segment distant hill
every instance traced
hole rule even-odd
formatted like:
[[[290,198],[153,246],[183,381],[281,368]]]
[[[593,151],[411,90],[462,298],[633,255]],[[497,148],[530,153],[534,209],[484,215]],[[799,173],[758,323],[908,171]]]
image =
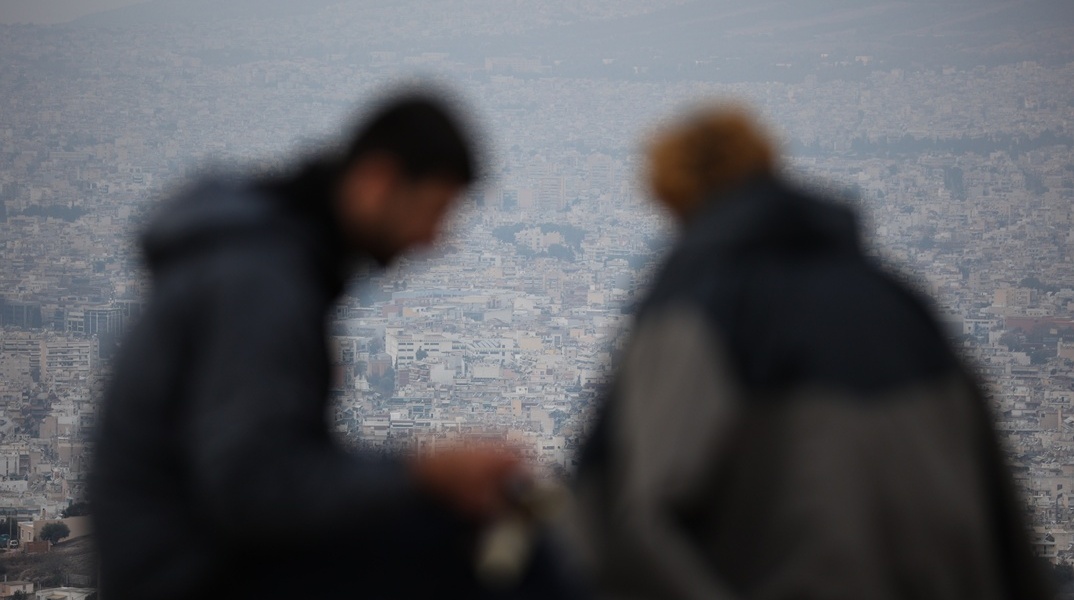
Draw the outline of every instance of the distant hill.
[[[299,2],[292,0],[229,0],[222,2],[215,0],[154,0],[144,3],[88,15],[74,21],[75,25],[106,26],[127,26],[141,24],[158,24],[180,22],[214,21],[230,19],[276,18],[311,13],[333,4],[339,4],[339,0],[303,0]]]
[[[406,21],[425,36],[435,38],[439,32],[484,31],[515,32],[532,29],[553,23],[559,24],[583,22],[595,19],[611,19],[646,13],[685,3],[690,0],[543,0],[539,2],[511,2],[503,0],[395,0],[388,2],[368,0],[236,0],[215,3],[211,0],[152,0],[137,5],[88,15],[72,22],[77,25],[126,26],[139,24],[261,18],[266,19],[314,14],[329,6],[333,7],[332,18],[340,23],[356,25],[355,32],[359,39],[370,30],[377,31],[378,21]],[[499,27],[487,27],[490,22],[498,22]]]
[[[732,0],[698,0],[645,15],[615,20],[555,27],[531,32],[512,40],[521,51],[539,52],[550,57],[594,55],[645,62],[732,59],[737,56],[769,56],[790,51],[813,54],[841,52],[851,57],[874,54],[914,61],[941,64],[971,63],[994,55],[1040,54],[1061,56],[1068,61],[1074,53],[1074,13],[1069,0],[953,0],[894,2],[887,0],[773,0],[745,3]]]
[[[398,0],[389,4],[364,0],[234,0],[155,0],[78,19],[75,26],[129,26],[176,23],[226,23],[236,31],[234,52],[258,30],[245,30],[245,21],[271,22],[272,34],[297,46],[320,46],[319,52],[393,50],[409,53],[446,52],[456,59],[480,62],[487,56],[539,56],[544,64],[557,64],[557,76],[635,77],[650,72],[666,77],[733,81],[793,79],[824,72],[826,63],[850,65],[830,71],[845,79],[855,68],[863,74],[876,69],[991,65],[1030,60],[1055,64],[1074,60],[1074,13],[1068,0],[753,0],[544,0],[530,3],[499,0]]]

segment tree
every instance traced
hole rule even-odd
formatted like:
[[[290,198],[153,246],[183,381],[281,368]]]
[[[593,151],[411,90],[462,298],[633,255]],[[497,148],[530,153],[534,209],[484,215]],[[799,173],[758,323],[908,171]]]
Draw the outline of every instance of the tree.
[[[428,352],[423,349],[419,349],[415,354],[415,358],[419,361],[423,360],[428,357]]]
[[[376,337],[369,340],[368,351],[371,356],[378,354],[383,352],[385,347],[385,341],[383,337]]]
[[[371,387],[382,396],[389,399],[394,394],[395,386],[395,371],[390,366],[382,375],[378,376],[371,374],[367,376],[367,380]]]
[[[1031,365],[1039,365],[1047,363],[1048,361],[1056,356],[1055,348],[1050,346],[1044,346],[1046,347],[1036,348],[1028,352]]]
[[[1074,582],[1074,567],[1068,563],[1063,563],[1053,564],[1046,559],[1038,558],[1040,571],[1050,579],[1055,587],[1065,589]]]
[[[14,517],[10,517],[0,520],[0,534],[7,534],[12,537],[17,537],[19,531],[17,522],[18,520]]]
[[[39,536],[41,540],[50,542],[54,544],[67,537],[70,535],[70,529],[64,522],[53,522],[47,524],[43,527]]]
[[[1019,332],[1014,330],[1010,330],[1002,334],[999,339],[999,343],[1005,346],[1012,351],[1021,351],[1026,341],[1024,335]]]
[[[554,258],[571,262],[575,261],[575,253],[571,248],[562,244],[551,244],[547,251],[548,255]]]
[[[90,507],[88,501],[72,502],[67,508],[63,510],[61,514],[62,518],[65,518],[79,516],[86,516],[90,515]]]

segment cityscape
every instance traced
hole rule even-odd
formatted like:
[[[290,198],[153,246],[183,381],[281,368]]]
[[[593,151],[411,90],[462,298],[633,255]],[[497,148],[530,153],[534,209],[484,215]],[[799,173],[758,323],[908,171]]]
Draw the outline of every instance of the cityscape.
[[[638,305],[676,232],[672,219],[653,204],[643,183],[645,142],[666,120],[703,101],[735,102],[753,110],[782,144],[784,175],[858,208],[868,251],[925,296],[984,385],[1029,515],[1036,552],[1058,566],[1074,560],[1074,220],[1074,13],[1062,2],[763,2],[751,9],[728,1],[651,0],[518,3],[452,0],[380,4],[323,0],[302,4],[236,1],[220,8],[193,1],[141,3],[56,25],[0,24],[0,534],[19,557],[40,550],[42,528],[59,520],[69,526],[66,545],[90,533],[83,512],[94,430],[113,355],[141,314],[150,288],[136,240],[159,202],[207,172],[270,172],[331,145],[365,105],[394,87],[431,80],[464,108],[484,140],[482,176],[434,250],[356,274],[327,325],[333,367],[331,425],[341,441],[358,448],[427,449],[468,436],[485,436],[515,444],[550,478],[571,475]],[[0,584],[0,598],[54,589],[52,598],[88,598],[96,579],[87,547],[60,566],[6,566],[19,585]]]

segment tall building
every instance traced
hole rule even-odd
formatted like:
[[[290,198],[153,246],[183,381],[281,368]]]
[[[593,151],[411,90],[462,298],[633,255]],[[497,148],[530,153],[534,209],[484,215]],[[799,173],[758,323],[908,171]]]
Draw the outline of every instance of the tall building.
[[[99,344],[97,338],[56,337],[45,340],[43,345],[42,368],[41,376],[43,381],[62,384],[86,383],[97,366],[100,359],[99,352]]]
[[[0,326],[9,326],[23,328],[40,328],[42,325],[42,320],[41,307],[39,303],[23,301],[0,299]]]
[[[102,306],[100,307],[87,308],[83,310],[84,332],[88,335],[94,335],[98,336],[101,358],[110,358],[117,348],[124,332],[125,321],[122,308],[118,306]]]

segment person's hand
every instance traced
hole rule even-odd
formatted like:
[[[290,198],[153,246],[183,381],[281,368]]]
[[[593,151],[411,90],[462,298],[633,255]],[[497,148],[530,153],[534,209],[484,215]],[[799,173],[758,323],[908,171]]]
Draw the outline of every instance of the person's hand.
[[[420,487],[432,496],[442,501],[454,510],[468,517],[483,520],[494,518],[506,508],[509,501],[507,495],[510,483],[515,479],[529,477],[516,451],[502,446],[485,444],[468,447],[450,447],[431,454],[419,454],[410,459],[410,467]]]

